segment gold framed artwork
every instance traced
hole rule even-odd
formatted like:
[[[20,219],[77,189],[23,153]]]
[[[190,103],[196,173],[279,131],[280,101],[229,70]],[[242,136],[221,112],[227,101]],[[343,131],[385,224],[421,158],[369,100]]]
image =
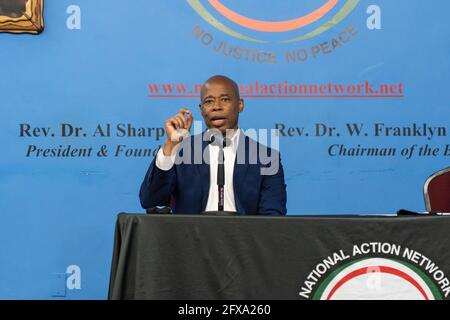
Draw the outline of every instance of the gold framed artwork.
[[[42,32],[44,28],[43,10],[44,4],[44,0],[0,0],[0,32],[15,33],[21,33],[38,34]]]

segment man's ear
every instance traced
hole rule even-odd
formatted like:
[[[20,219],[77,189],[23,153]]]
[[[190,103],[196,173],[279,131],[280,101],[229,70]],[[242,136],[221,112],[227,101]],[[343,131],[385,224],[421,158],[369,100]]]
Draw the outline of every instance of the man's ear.
[[[244,109],[244,99],[240,99],[239,102],[239,112],[242,112]]]

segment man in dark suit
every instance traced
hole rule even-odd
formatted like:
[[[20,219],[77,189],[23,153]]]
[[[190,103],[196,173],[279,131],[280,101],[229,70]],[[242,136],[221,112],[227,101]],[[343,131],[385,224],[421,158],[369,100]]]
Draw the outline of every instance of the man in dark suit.
[[[244,101],[240,99],[238,86],[234,81],[224,76],[214,76],[207,80],[201,90],[201,113],[208,129],[201,134],[191,136],[187,134],[191,127],[193,120],[191,111],[183,108],[174,116],[165,122],[167,140],[150,165],[140,189],[140,199],[142,207],[146,209],[159,206],[171,206],[173,213],[188,214],[196,214],[208,211],[218,211],[221,202],[224,210],[241,214],[274,215],[286,215],[286,188],[283,169],[278,151],[267,147],[246,136],[238,126],[239,115],[244,109]],[[223,173],[225,184],[221,191],[217,188],[218,175],[223,176],[217,169],[221,160],[225,159],[223,163],[224,168]]]

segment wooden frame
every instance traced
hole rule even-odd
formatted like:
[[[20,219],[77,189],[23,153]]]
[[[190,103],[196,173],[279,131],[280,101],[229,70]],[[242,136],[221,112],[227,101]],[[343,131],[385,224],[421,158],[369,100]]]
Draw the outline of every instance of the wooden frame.
[[[25,4],[25,10],[22,16],[14,17],[16,16],[0,15],[0,32],[15,33],[21,33],[38,34],[42,32],[44,28],[43,10],[44,4],[44,0],[27,0]],[[2,0],[5,1],[21,1],[19,0]],[[0,0],[0,4],[2,1]]]
[[[448,167],[433,174],[429,177],[427,179],[424,185],[424,196],[426,208],[427,211],[430,212],[432,211],[430,198],[428,188],[429,190],[429,185],[433,179],[437,177],[450,171],[450,167]]]

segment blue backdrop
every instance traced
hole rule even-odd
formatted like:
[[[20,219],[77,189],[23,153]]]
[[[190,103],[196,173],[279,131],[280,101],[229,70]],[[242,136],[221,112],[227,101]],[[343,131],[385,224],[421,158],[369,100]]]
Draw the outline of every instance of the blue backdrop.
[[[337,84],[350,85],[368,82],[377,89],[386,84],[394,90],[377,94],[346,92],[324,95],[319,92],[306,94],[278,92],[256,93],[243,92],[247,106],[239,121],[242,128],[304,127],[309,136],[280,136],[280,147],[286,177],[289,214],[361,214],[392,213],[401,208],[424,211],[423,184],[431,173],[448,166],[449,157],[445,155],[448,126],[450,27],[448,20],[450,2],[443,0],[427,3],[418,0],[332,1],[249,1],[177,1],[45,0],[45,31],[38,36],[0,34],[0,93],[1,117],[0,198],[3,227],[0,244],[0,298],[62,299],[80,299],[104,299],[107,295],[116,214],[120,212],[141,212],[137,191],[152,157],[114,156],[117,145],[156,150],[166,138],[146,137],[123,137],[116,129],[119,124],[161,129],[164,121],[182,107],[193,109],[195,119],[201,119],[195,87],[213,74],[225,74],[241,84]],[[274,27],[268,21],[294,20],[328,4],[333,5],[329,11],[302,28],[286,23],[292,30],[273,32],[250,29],[256,20],[266,21],[254,28]],[[396,148],[395,156],[332,156],[328,149],[335,144],[347,147]],[[44,157],[26,153],[33,144],[37,148],[92,148],[92,157]],[[434,136],[400,136],[375,134],[375,123],[383,123],[387,127],[437,127]],[[77,265],[81,271],[81,287],[64,289],[67,267]],[[83,128],[84,137],[61,137],[60,127],[64,123]],[[336,129],[340,136],[315,136],[315,126],[320,123]],[[21,130],[26,123],[32,128],[49,128],[50,136],[29,136]],[[285,42],[326,26],[331,19],[333,27],[309,39]],[[346,124],[364,124],[362,136],[350,136]],[[439,149],[435,156],[420,156],[419,148],[425,145]],[[236,21],[222,14],[218,3],[240,15]],[[111,125],[111,136],[93,135],[98,125],[105,127]],[[236,49],[228,56],[216,51],[222,42]],[[401,155],[401,150],[416,145],[410,158]],[[104,145],[109,151],[108,157],[99,157],[96,152]],[[186,91],[177,91],[177,86],[186,85]],[[245,40],[241,37],[253,38],[261,42]],[[173,84],[173,92],[166,91]]]

